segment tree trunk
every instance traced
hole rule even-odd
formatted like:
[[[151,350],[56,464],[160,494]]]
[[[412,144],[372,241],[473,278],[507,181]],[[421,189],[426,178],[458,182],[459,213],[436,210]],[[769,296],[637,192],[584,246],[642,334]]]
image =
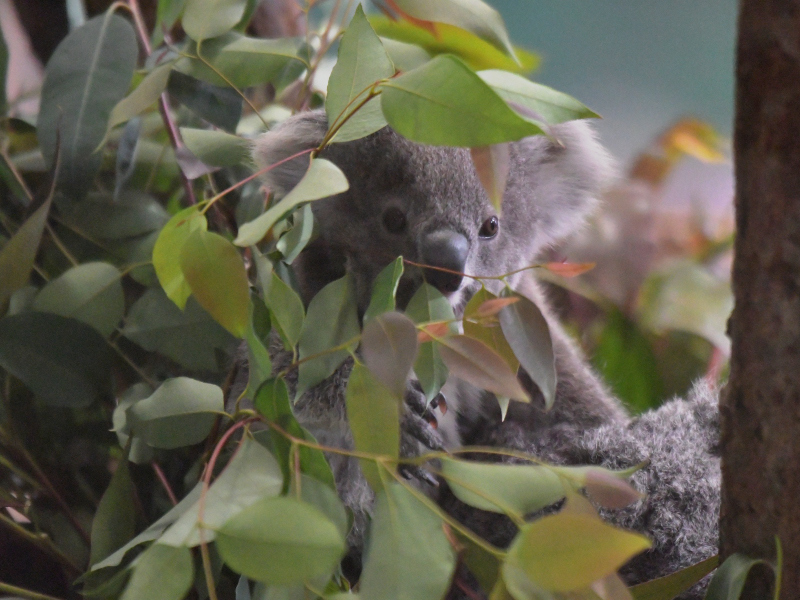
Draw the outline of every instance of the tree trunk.
[[[735,552],[774,560],[777,535],[785,552],[781,599],[800,599],[800,2],[796,0],[742,0],[739,25],[735,131],[736,211],[737,230],[733,276],[735,306],[729,325],[733,348],[730,380],[721,402],[723,471],[720,549],[723,558]],[[773,583],[770,570],[764,569],[752,574],[743,598],[768,598]]]

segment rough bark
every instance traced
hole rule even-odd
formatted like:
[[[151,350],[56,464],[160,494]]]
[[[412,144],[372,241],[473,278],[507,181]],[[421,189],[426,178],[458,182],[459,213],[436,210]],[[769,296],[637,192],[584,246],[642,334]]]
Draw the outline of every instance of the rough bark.
[[[729,327],[733,348],[730,381],[721,403],[723,474],[720,550],[723,558],[735,552],[770,559],[775,558],[775,535],[779,536],[785,553],[781,599],[800,599],[800,3],[796,0],[742,0],[738,44],[735,135],[736,205],[737,232],[733,276],[735,306]],[[766,568],[752,575],[743,598],[768,598],[773,578]]]

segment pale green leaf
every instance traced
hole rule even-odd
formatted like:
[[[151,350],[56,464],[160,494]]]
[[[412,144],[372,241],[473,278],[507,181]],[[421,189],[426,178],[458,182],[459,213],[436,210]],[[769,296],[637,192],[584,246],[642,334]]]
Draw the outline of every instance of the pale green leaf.
[[[374,376],[399,399],[403,398],[409,373],[416,358],[418,344],[416,327],[408,317],[399,312],[390,312],[379,315],[367,323],[363,330],[361,340],[361,349],[364,363]]]
[[[181,600],[189,590],[194,580],[194,565],[190,549],[181,547],[171,547],[159,544],[153,544],[138,558],[135,564],[131,578],[122,596],[122,600],[152,600],[156,597],[160,600]]]
[[[243,17],[246,7],[246,0],[187,0],[183,13],[182,24],[184,31],[193,39],[198,41],[217,37],[231,30]]]
[[[428,400],[432,400],[441,389],[448,377],[449,372],[441,357],[438,347],[434,342],[430,341],[419,344],[417,359],[414,365],[414,371]],[[426,282],[420,287],[408,303],[405,313],[417,324],[435,321],[452,321],[455,317],[449,301],[435,288]]]
[[[281,200],[256,219],[240,227],[238,236],[234,243],[239,246],[249,246],[258,243],[277,222],[302,203],[320,199],[344,192],[349,188],[346,178],[340,169],[330,162],[324,159],[312,159],[308,170],[298,184]]]
[[[755,559],[738,553],[730,556],[718,567],[710,582],[705,596],[706,600],[740,600],[746,581],[751,569],[758,564],[770,566],[768,562],[762,559]]]
[[[33,267],[52,201],[48,198],[25,222],[5,244],[0,251],[0,314],[4,310],[4,306],[14,292],[28,284],[30,273]]]
[[[206,130],[190,128],[181,128],[180,132],[186,147],[198,158],[207,165],[219,167],[240,165],[246,163],[250,156],[250,142],[240,137],[216,130]]]
[[[159,282],[169,298],[181,309],[185,307],[187,299],[191,294],[191,289],[184,276],[181,266],[181,255],[183,247],[187,240],[195,231],[207,229],[207,222],[205,217],[201,212],[201,207],[195,205],[184,209],[173,216],[163,228],[153,248],[153,263]]]
[[[373,284],[372,293],[369,305],[364,316],[364,322],[366,323],[371,319],[383,313],[395,310],[397,288],[404,271],[403,261],[402,257],[398,257],[378,274]]]

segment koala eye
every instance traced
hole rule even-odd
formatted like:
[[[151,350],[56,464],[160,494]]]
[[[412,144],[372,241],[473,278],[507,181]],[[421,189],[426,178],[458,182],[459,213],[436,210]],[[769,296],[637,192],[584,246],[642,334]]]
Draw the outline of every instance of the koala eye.
[[[496,216],[492,216],[483,223],[479,232],[479,237],[483,239],[489,239],[494,238],[497,234],[499,230],[499,221]]]
[[[405,215],[402,210],[396,207],[389,207],[384,212],[382,218],[383,224],[390,233],[399,234],[405,231],[407,223]]]

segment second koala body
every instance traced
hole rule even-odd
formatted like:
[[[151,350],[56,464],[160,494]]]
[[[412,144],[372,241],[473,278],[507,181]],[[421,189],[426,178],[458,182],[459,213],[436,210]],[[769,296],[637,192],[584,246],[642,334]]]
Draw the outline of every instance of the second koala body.
[[[467,149],[418,146],[386,128],[364,139],[328,147],[320,156],[334,162],[346,175],[351,188],[343,194],[315,202],[312,208],[321,234],[299,257],[294,265],[305,303],[326,284],[349,271],[355,279],[359,306],[362,312],[369,301],[373,281],[382,268],[400,255],[411,261],[477,276],[498,276],[533,264],[539,251],[576,230],[595,206],[597,194],[609,171],[609,161],[586,123],[575,122],[553,127],[553,140],[541,136],[510,144],[510,171],[500,216],[496,215],[478,180]],[[654,547],[621,571],[629,583],[643,582],[713,555],[717,540],[716,520],[719,501],[719,461],[715,454],[718,426],[714,392],[702,387],[690,401],[676,401],[634,421],[603,385],[551,313],[541,290],[528,270],[507,278],[512,286],[539,306],[551,328],[558,380],[554,407],[546,412],[540,390],[523,371],[520,380],[533,399],[530,404],[512,403],[503,421],[495,397],[456,380],[447,384],[449,412],[441,421],[441,430],[445,445],[485,445],[517,449],[555,463],[629,467],[648,459],[652,463],[634,476],[633,481],[649,497],[631,508],[606,515],[615,523],[642,531],[654,539]],[[349,367],[346,363],[328,380],[304,393],[296,403],[297,420],[330,445],[353,447],[343,403]],[[257,141],[254,154],[259,166],[271,165],[319,144],[328,127],[323,113],[315,112],[295,116]],[[372,495],[355,461],[338,458],[332,465],[340,495],[357,518],[349,542],[361,546]],[[397,294],[398,305],[403,308],[425,277],[447,295],[458,316],[480,285],[476,280],[411,267],[401,281]],[[441,500],[444,507],[474,530],[497,545],[508,545],[516,530],[507,519],[465,506],[445,493]],[[292,159],[267,174],[266,183],[279,197],[291,190],[306,171],[308,156]],[[276,346],[274,356],[278,369],[291,361]],[[699,587],[683,597],[700,598]],[[414,442],[405,435],[407,451]]]

